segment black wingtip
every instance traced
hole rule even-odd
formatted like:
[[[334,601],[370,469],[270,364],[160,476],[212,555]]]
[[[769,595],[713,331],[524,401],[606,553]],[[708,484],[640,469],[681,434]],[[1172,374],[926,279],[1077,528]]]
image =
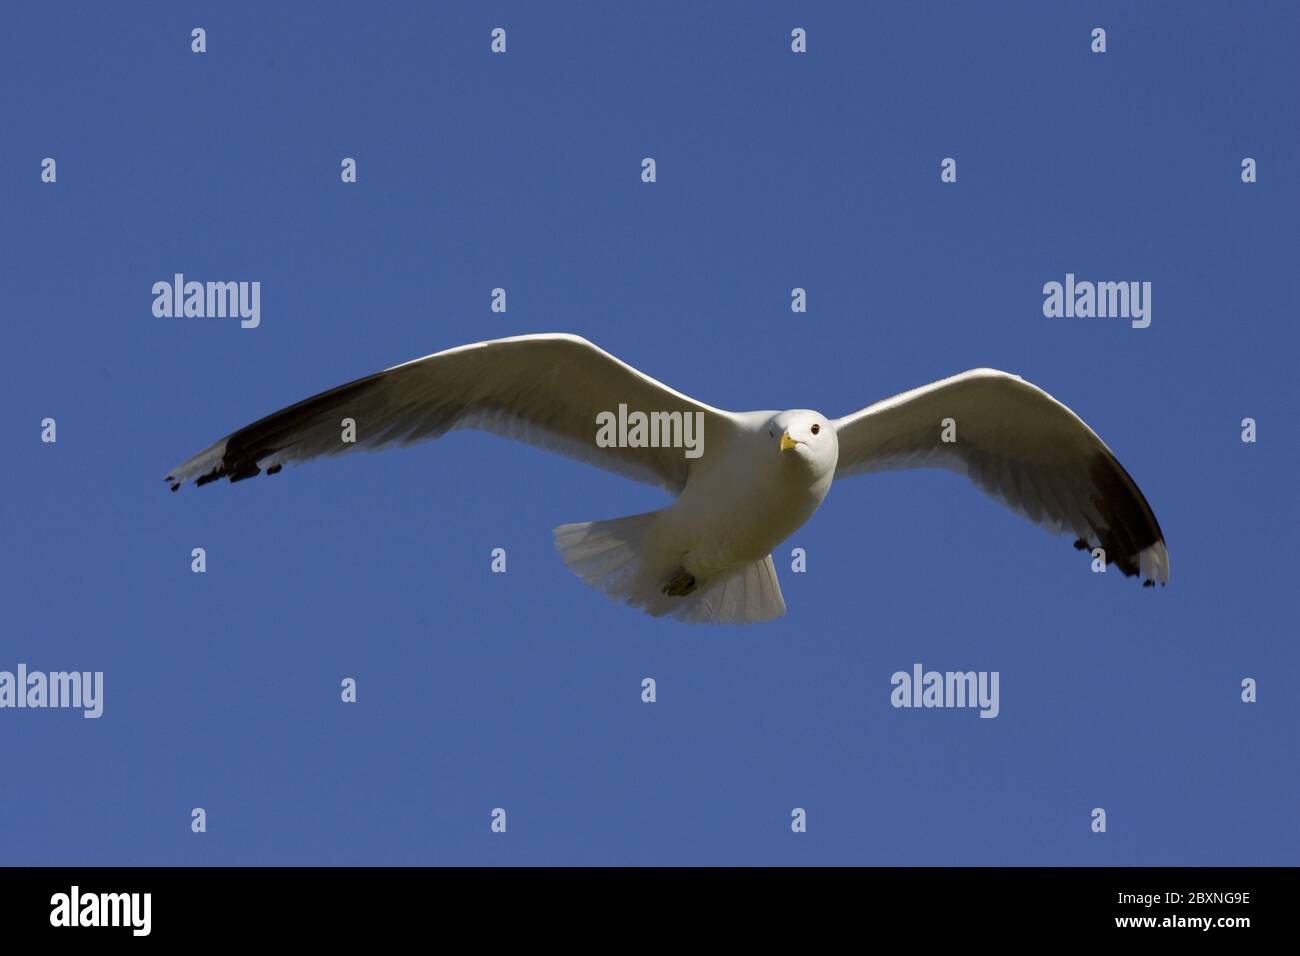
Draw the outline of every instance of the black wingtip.
[[[247,462],[237,470],[229,473],[229,481],[233,483],[255,477],[261,473],[261,469],[253,462]]]

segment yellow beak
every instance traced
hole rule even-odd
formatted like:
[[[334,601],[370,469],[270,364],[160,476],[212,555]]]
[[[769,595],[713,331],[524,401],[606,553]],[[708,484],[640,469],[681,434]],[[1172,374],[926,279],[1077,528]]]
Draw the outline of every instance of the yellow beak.
[[[780,441],[780,448],[783,452],[789,450],[795,447],[799,443],[795,439],[791,438],[788,432],[784,432]]]

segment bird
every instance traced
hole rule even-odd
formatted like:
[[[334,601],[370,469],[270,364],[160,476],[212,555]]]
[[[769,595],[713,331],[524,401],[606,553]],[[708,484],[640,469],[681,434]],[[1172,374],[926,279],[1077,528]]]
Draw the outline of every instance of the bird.
[[[1143,493],[1101,438],[1067,406],[1016,374],[985,368],[971,370],[890,397],[834,420],[810,409],[732,412],[705,404],[663,384],[576,334],[542,332],[462,345],[419,358],[317,394],[243,427],[186,460],[165,478],[172,490],[226,479],[234,483],[310,459],[432,440],[456,429],[478,429],[547,449],[662,488],[675,498],[666,508],[639,514],[554,527],[554,544],[563,562],[587,585],[647,614],[688,623],[745,624],[777,619],[787,611],[771,553],[818,511],[832,484],[851,476],[896,469],[937,468],[963,475],[994,500],[1053,533],[1075,535],[1074,545],[1149,586],[1168,584],[1170,565],[1163,533]]]

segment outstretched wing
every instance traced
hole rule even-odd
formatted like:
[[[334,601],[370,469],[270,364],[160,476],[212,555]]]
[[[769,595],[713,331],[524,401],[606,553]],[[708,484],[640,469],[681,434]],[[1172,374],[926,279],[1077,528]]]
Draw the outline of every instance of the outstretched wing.
[[[223,478],[238,481],[266,471],[274,474],[283,464],[361,449],[372,450],[436,438],[453,429],[474,428],[526,442],[677,493],[685,484],[694,461],[679,447],[600,447],[597,443],[597,415],[626,405],[630,411],[702,414],[710,453],[715,453],[735,431],[731,415],[676,392],[579,337],[565,334],[535,334],[465,345],[405,363],[311,397],[242,428],[184,462],[166,478],[174,490],[188,480],[200,485]],[[344,442],[344,418],[355,421],[355,441]]]
[[[1169,559],[1162,532],[1143,494],[1103,441],[1066,406],[1016,375],[980,368],[897,395],[835,421],[840,449],[836,478],[873,471],[907,468],[941,468],[967,476],[987,494],[1035,523],[1058,533],[1073,532],[1077,548],[1104,548],[1107,559],[1129,576],[1141,573],[1147,584],[1169,581]],[[945,442],[945,419],[952,419],[950,442]]]

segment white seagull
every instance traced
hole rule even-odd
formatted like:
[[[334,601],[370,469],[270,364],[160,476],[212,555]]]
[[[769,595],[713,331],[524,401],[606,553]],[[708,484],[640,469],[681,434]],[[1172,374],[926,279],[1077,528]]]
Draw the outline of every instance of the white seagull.
[[[973,370],[909,391],[833,420],[811,410],[730,412],[703,404],[656,381],[578,336],[557,333],[526,335],[464,345],[399,365],[298,402],[235,432],[184,462],[166,478],[174,492],[185,482],[240,481],[305,459],[434,439],[453,429],[474,428],[527,442],[663,488],[676,498],[670,506],[650,513],[556,527],[555,544],[566,564],[587,584],[647,613],[691,622],[746,623],[776,619],[786,611],[770,552],[812,517],[836,479],[885,469],[940,468],[963,474],[994,499],[1052,532],[1073,534],[1077,549],[1098,549],[1127,576],[1142,575],[1145,586],[1169,581],[1169,557],[1158,522],[1139,488],[1103,441],[1066,406],[1018,376],[991,369]],[[702,423],[698,449],[683,448],[683,424]],[[648,435],[627,409],[663,427]],[[616,415],[622,424],[616,442],[609,424]]]

